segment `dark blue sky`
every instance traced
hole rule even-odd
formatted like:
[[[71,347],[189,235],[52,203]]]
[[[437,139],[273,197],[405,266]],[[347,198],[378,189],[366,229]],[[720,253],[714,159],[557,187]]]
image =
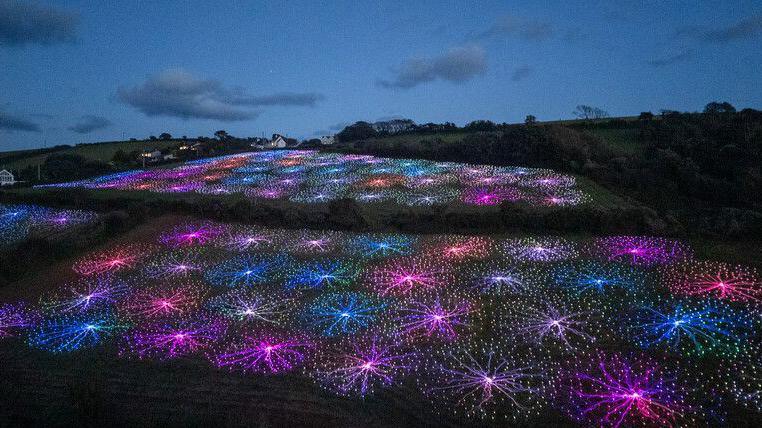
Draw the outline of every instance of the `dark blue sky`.
[[[174,135],[208,135],[220,128],[240,137],[283,132],[299,138],[335,131],[348,122],[405,116],[419,122],[451,121],[461,124],[474,119],[515,122],[532,113],[542,120],[567,118],[580,102],[602,107],[614,115],[636,114],[643,110],[700,110],[708,100],[726,100],[740,107],[762,108],[762,1],[685,1],[577,2],[399,1],[264,2],[244,1],[80,1],[28,2],[0,0],[0,150],[148,136],[166,131]]]

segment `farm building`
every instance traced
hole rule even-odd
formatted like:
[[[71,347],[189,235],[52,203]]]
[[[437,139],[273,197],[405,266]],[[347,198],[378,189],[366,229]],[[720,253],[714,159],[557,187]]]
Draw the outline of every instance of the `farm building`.
[[[0,186],[11,185],[15,184],[16,183],[14,175],[9,171],[4,169],[5,170],[0,171]]]

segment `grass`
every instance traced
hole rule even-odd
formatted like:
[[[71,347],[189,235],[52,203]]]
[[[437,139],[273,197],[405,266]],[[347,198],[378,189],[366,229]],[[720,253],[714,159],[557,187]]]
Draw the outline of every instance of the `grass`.
[[[618,155],[638,155],[642,154],[643,148],[641,144],[636,140],[638,129],[630,128],[624,128],[622,129],[589,129],[585,131],[598,137],[608,144],[611,149]]]
[[[56,154],[70,154],[79,155],[89,159],[105,162],[109,162],[117,151],[122,150],[128,153],[132,151],[153,150],[160,150],[180,144],[177,140],[170,140],[168,141],[158,140],[156,141],[123,141],[80,145],[53,152]],[[24,150],[26,151],[0,153],[0,164],[5,168],[20,169],[30,166],[35,166],[44,163],[47,157],[54,153],[39,153],[35,150]],[[3,158],[14,155],[25,152],[28,156],[19,159],[4,163]]]
[[[93,349],[58,355],[51,354],[31,348],[18,339],[6,339],[0,345],[0,396],[0,415],[8,426],[42,425],[55,426],[302,426],[329,427],[362,426],[374,427],[454,426],[505,426],[505,422],[469,420],[435,414],[412,380],[399,387],[392,388],[361,400],[342,398],[320,388],[312,381],[297,373],[277,376],[243,375],[213,368],[201,357],[191,357],[165,362],[132,360],[118,357],[113,347],[108,345]],[[80,254],[71,254],[68,259],[0,291],[3,301],[24,298],[31,301],[55,284],[60,284],[73,275],[70,265]],[[190,219],[173,216],[165,216],[153,219],[122,236],[88,251],[94,251],[123,242],[152,240],[170,225]],[[735,246],[730,243],[704,242],[696,250],[703,258],[717,253],[733,253],[748,258],[758,257],[748,253],[749,248]],[[574,426],[555,410],[544,410],[541,416],[531,421],[532,426]],[[747,423],[752,415],[728,404],[730,426]],[[490,235],[499,240],[507,235]]]

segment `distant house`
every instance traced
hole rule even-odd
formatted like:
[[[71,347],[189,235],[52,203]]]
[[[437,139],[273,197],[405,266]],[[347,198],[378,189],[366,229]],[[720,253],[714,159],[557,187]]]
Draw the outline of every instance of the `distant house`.
[[[140,155],[145,161],[150,163],[157,162],[161,160],[162,160],[163,156],[161,152],[157,150],[149,152],[144,152]]]
[[[258,149],[262,149],[269,148],[270,142],[267,138],[256,137],[251,140],[250,146],[253,148]]]
[[[163,160],[166,161],[178,159],[177,158],[174,154],[169,154],[163,155]]]
[[[270,141],[269,148],[286,148],[288,144],[287,143],[287,139],[281,135],[277,134],[273,134],[272,140]]]
[[[322,145],[330,145],[334,144],[335,140],[335,137],[332,135],[328,136],[322,136],[319,138]]]
[[[14,175],[9,171],[4,169],[5,170],[0,171],[0,186],[11,185],[15,184],[16,183]]]
[[[189,150],[194,151],[198,151],[203,146],[201,142],[196,142],[194,143],[186,143],[182,145],[178,148],[180,151],[185,151]]]

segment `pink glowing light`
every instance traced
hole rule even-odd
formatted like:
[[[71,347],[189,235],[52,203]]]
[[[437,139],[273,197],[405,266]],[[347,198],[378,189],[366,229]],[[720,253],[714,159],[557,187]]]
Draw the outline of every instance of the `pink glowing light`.
[[[307,351],[312,348],[312,344],[300,338],[286,338],[271,334],[248,336],[241,345],[235,345],[225,352],[214,356],[213,361],[219,367],[227,367],[231,369],[257,373],[280,373],[290,371],[305,360]]]
[[[437,298],[433,303],[429,304],[422,302],[414,302],[402,310],[403,315],[399,319],[401,329],[405,334],[415,338],[420,336],[441,338],[447,340],[453,340],[458,336],[457,329],[468,326],[467,319],[472,310],[468,301],[444,306]]]

